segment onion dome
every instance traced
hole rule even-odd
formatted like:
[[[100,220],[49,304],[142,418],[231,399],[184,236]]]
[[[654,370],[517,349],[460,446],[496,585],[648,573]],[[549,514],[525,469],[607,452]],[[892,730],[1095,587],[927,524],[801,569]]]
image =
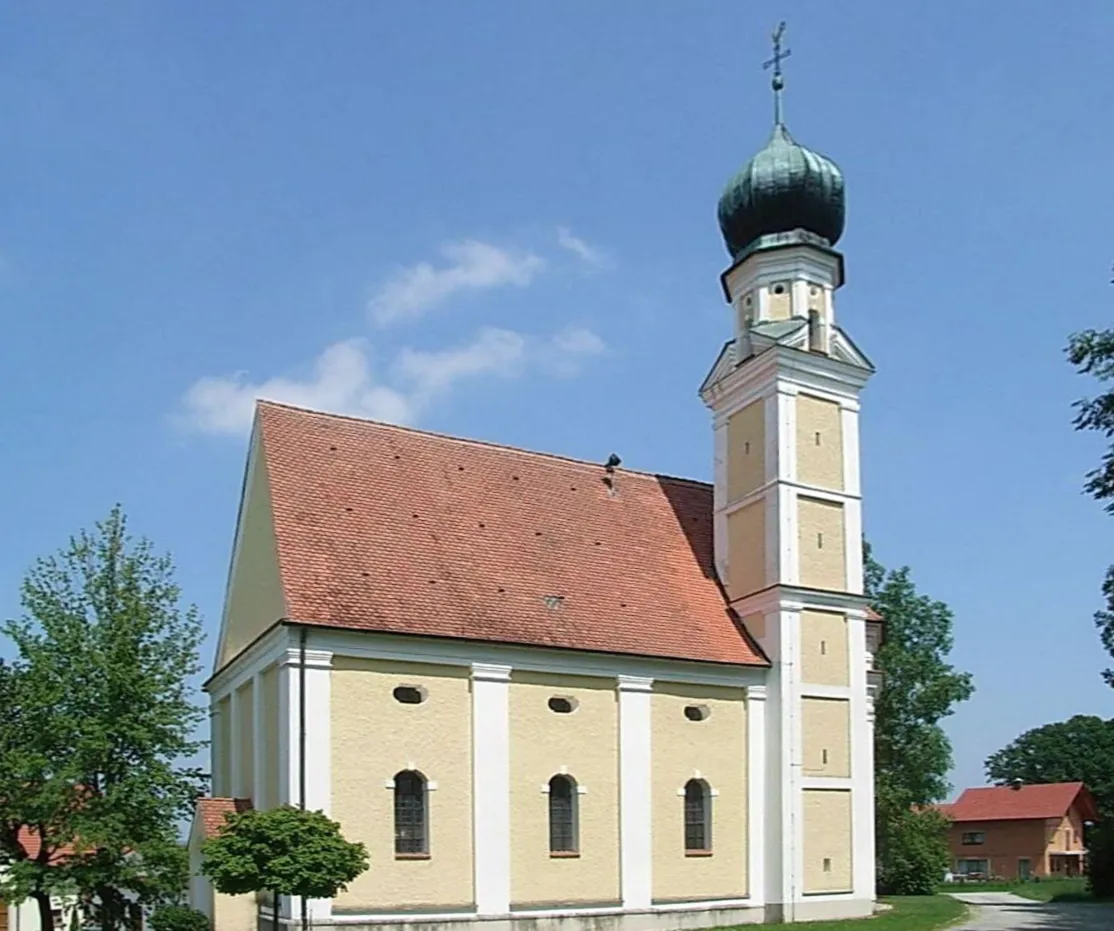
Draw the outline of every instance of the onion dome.
[[[823,240],[826,245],[833,246],[843,232],[845,216],[844,183],[842,172],[833,161],[796,143],[779,118],[767,145],[731,179],[719,201],[718,220],[728,250],[735,261],[759,245],[763,237],[803,230]]]

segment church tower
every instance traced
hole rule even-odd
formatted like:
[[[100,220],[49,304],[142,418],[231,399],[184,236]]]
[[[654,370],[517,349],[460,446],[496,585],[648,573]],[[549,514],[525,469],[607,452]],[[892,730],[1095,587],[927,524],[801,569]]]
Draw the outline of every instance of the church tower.
[[[844,282],[844,259],[835,247],[845,226],[844,179],[835,162],[798,144],[787,130],[782,111],[782,25],[774,35],[773,82],[776,115],[770,140],[729,182],[718,205],[719,224],[732,262],[720,279],[731,310],[734,331],[700,390],[714,417],[714,522],[716,567],[733,607],[772,662],[765,693],[764,862],[761,890],[768,916],[797,921],[823,916],[867,914],[874,898],[873,657],[879,627],[864,598],[859,443],[860,393],[874,369],[837,321],[836,293]]]

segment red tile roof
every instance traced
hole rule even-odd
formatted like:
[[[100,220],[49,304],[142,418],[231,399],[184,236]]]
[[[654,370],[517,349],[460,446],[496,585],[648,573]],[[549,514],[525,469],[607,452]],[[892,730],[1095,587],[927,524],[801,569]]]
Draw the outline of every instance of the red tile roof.
[[[1065,783],[1026,785],[1016,788],[1010,786],[973,788],[965,790],[955,802],[947,806],[940,806],[946,815],[956,822],[1038,819],[1061,819],[1078,799],[1083,807],[1083,817],[1089,821],[1097,816],[1091,795],[1082,782]]]
[[[602,465],[263,402],[256,410],[271,492],[281,575],[290,619],[335,627],[745,665],[767,664],[728,606],[715,574],[712,549],[712,488],[707,484],[620,469],[615,472],[615,495],[609,494]]]
[[[29,858],[33,859],[37,857],[42,849],[41,838],[38,832],[26,827],[21,827],[18,832],[18,841]],[[50,854],[49,863],[57,863],[74,852],[72,846],[67,844],[61,847]]]
[[[201,823],[203,838],[208,839],[217,835],[225,823],[226,817],[230,814],[243,812],[252,808],[251,799],[239,798],[201,797],[196,800],[196,817]]]

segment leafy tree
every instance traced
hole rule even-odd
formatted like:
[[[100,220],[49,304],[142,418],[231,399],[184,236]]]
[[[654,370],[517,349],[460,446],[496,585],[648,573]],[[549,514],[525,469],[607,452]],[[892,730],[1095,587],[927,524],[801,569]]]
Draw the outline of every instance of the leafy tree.
[[[149,923],[152,931],[210,931],[210,922],[208,916],[196,909],[180,904],[161,906],[151,914]]]
[[[1083,781],[1093,793],[1100,812],[1107,816],[1114,815],[1114,720],[1105,720],[1097,716],[1077,715],[1065,721],[1046,725],[1026,731],[1012,742],[987,758],[985,768],[988,778],[997,785],[1022,784],[1038,784]]]
[[[908,894],[940,879],[939,851],[944,849],[946,823],[938,817],[912,813],[942,799],[950,789],[946,777],[952,762],[951,745],[939,723],[974,692],[970,675],[956,670],[947,660],[953,645],[953,614],[946,604],[917,592],[908,567],[887,571],[864,546],[866,595],[885,623],[885,639],[874,660],[885,677],[875,704],[876,838],[880,888],[894,894]],[[914,881],[911,877],[914,866],[937,871]],[[938,842],[930,843],[935,831]]]
[[[1080,374],[1089,375],[1108,388],[1095,397],[1081,399],[1075,403],[1076,415],[1073,424],[1077,430],[1093,431],[1101,434],[1109,443],[1098,467],[1087,474],[1083,489],[1097,501],[1102,502],[1107,513],[1114,514],[1114,386],[1108,386],[1114,378],[1114,329],[1100,330],[1087,330],[1070,336],[1067,354],[1070,362]],[[1110,656],[1114,657],[1114,565],[1107,570],[1102,589],[1106,607],[1095,613],[1094,619],[1103,647]],[[1102,674],[1105,681],[1114,688],[1114,669],[1107,668]]]
[[[340,826],[320,811],[307,811],[289,805],[267,810],[249,810],[228,815],[219,835],[205,842],[202,848],[202,870],[219,892],[233,895],[267,891],[274,896],[274,927],[278,928],[278,896],[283,895],[311,898],[331,898],[367,869],[368,857],[364,844],[347,841],[340,833]]]
[[[175,899],[185,886],[187,871],[176,828],[205,784],[201,771],[181,764],[202,746],[193,737],[202,712],[192,701],[189,680],[200,671],[198,649],[202,634],[195,608],[182,608],[170,558],[155,553],[149,541],[131,539],[119,506],[92,533],[83,531],[55,556],[37,561],[22,585],[23,616],[3,626],[19,651],[20,718],[15,725],[16,748],[0,755],[0,789],[4,793],[4,855],[22,871],[24,888],[39,901],[44,931],[53,931],[48,908],[31,888],[50,890],[69,884],[79,893],[104,931],[137,924],[139,906]],[[12,841],[13,829],[31,828],[48,841],[53,856],[33,858]]]

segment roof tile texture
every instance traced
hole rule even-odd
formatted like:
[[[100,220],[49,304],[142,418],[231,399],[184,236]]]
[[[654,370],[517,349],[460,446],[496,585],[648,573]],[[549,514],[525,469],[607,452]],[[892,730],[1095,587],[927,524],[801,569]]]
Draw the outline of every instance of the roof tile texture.
[[[207,839],[215,837],[223,826],[228,815],[249,810],[252,806],[251,800],[242,798],[202,797],[197,799],[196,806],[196,817],[200,819],[203,837]]]
[[[1069,810],[1081,792],[1086,792],[1082,782],[1026,785],[1016,789],[1012,787],[986,787],[966,789],[953,804],[939,807],[954,821],[982,821],[1048,819],[1062,818]],[[1084,801],[1090,805],[1089,793]]]
[[[712,491],[709,485],[618,469],[610,492],[604,466],[262,402],[256,413],[271,491],[280,569],[291,620],[355,629],[746,665],[767,664],[729,608],[715,576],[712,552]]]

